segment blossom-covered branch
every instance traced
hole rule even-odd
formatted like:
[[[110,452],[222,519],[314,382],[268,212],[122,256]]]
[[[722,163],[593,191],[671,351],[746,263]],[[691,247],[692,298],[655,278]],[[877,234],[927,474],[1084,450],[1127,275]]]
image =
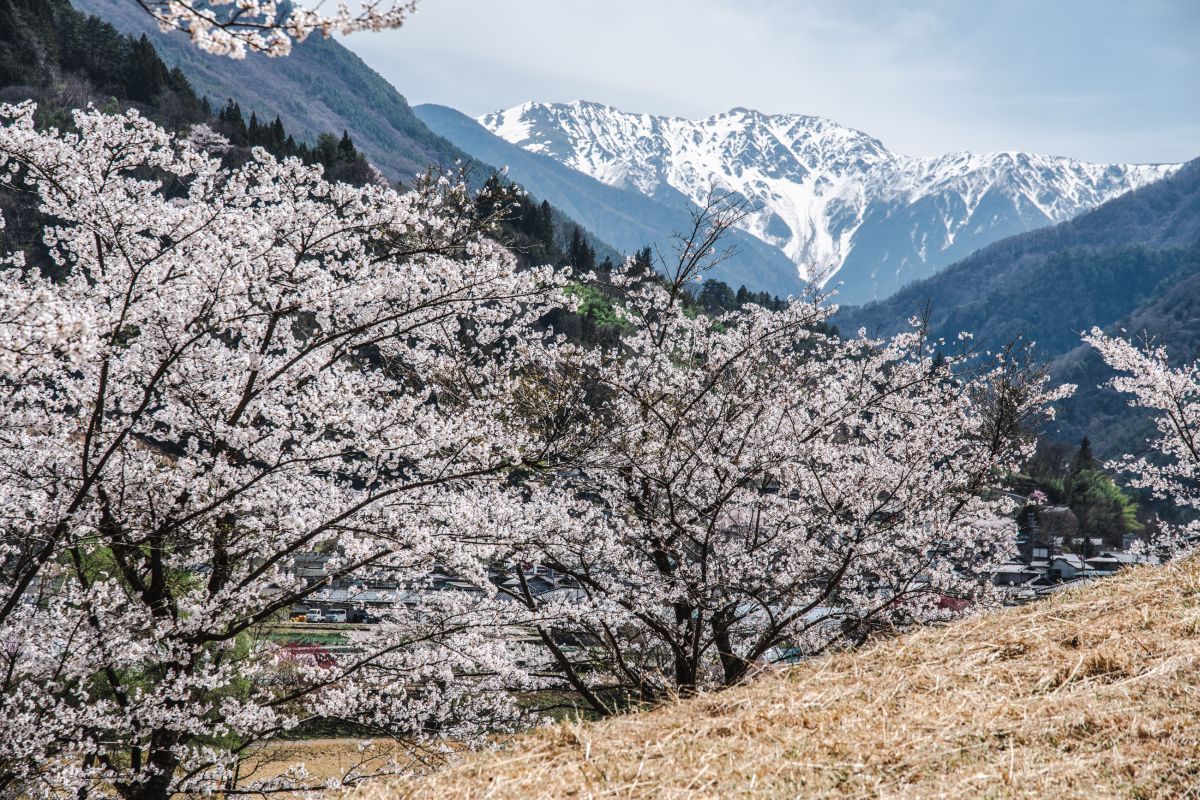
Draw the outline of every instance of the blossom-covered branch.
[[[1015,532],[1007,497],[993,490],[1032,453],[1030,427],[1052,415],[1050,404],[1071,389],[1048,389],[1045,374],[1027,368],[1013,352],[988,357],[968,352],[937,360],[936,348],[954,351],[955,344],[926,342],[915,332],[884,341],[836,335],[827,324],[833,310],[817,297],[796,298],[778,313],[754,306],[713,318],[691,312],[682,293],[719,253],[719,232],[740,212],[735,203],[711,202],[660,280],[617,274],[629,334],[613,351],[578,351],[567,366],[548,376],[538,410],[597,433],[575,469],[542,481],[546,491],[575,502],[530,538],[511,538],[512,562],[541,564],[570,579],[566,589],[538,594],[516,573],[508,592],[542,616],[539,629],[553,671],[600,713],[702,687],[738,683],[760,664],[816,653],[833,643],[860,641],[873,629],[941,617],[946,607],[987,596],[990,571],[1012,551]]]
[[[1096,349],[1107,364],[1119,373],[1110,383],[1116,390],[1130,395],[1129,404],[1152,413],[1158,436],[1148,443],[1150,452],[1126,457],[1110,464],[1111,468],[1129,475],[1131,486],[1152,491],[1156,498],[1170,500],[1177,508],[1200,512],[1200,360],[1173,366],[1166,348],[1151,341],[1134,342],[1124,338],[1105,335],[1099,328],[1094,328],[1082,338]],[[1194,549],[1200,538],[1200,519],[1181,525],[1164,527],[1155,543],[1167,555],[1176,555]]]
[[[225,789],[256,744],[315,718],[349,721],[362,730],[417,745],[431,735],[466,742],[514,723],[519,713],[508,690],[525,684],[511,632],[511,605],[498,602],[482,567],[493,551],[480,543],[501,514],[509,526],[535,524],[509,486],[509,472],[551,459],[543,443],[513,422],[512,404],[551,342],[531,324],[561,299],[562,276],[547,268],[519,271],[511,254],[488,239],[495,219],[480,219],[464,186],[433,178],[411,192],[328,183],[319,169],[256,151],[251,162],[232,170],[139,116],[75,112],[73,133],[36,129],[34,106],[0,106],[0,190],[33,191],[47,220],[43,242],[64,278],[52,282],[9,257],[0,305],[0,794],[56,797],[114,790],[126,798],[157,798]],[[394,587],[379,623],[349,634],[344,656],[322,663],[295,654],[276,633],[294,604],[319,596],[328,581],[354,582],[370,577]],[[311,785],[301,772],[267,780],[242,774],[241,791],[283,791]],[[422,592],[434,567],[453,572],[470,592]],[[300,560],[323,553],[326,580],[315,584],[300,573]]]
[[[323,13],[320,2],[314,7],[274,0],[134,0],[156,19],[163,30],[177,29],[186,32],[197,47],[212,54],[240,59],[250,51],[272,56],[287,56],[294,44],[302,42],[315,31],[326,37],[363,31],[378,31],[400,27],[416,9],[417,0],[360,0],[354,9],[346,2],[339,2],[334,13]]]

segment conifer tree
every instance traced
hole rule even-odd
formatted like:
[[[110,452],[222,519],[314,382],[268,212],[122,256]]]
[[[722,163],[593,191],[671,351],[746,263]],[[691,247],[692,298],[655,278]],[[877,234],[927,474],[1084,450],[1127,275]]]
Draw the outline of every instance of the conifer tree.
[[[548,244],[553,243],[554,239],[555,229],[551,207],[548,201],[543,200],[538,210],[538,230],[537,237],[542,241]]]
[[[591,271],[595,265],[595,252],[587,243],[580,228],[576,225],[573,230],[567,253],[570,264],[577,270],[583,272]]]
[[[284,138],[291,140],[286,135],[285,130],[281,118],[277,115],[271,126],[271,141],[274,146],[289,153],[294,149],[294,141],[290,148]]]
[[[131,43],[125,86],[127,96],[136,101],[147,103],[152,102],[166,86],[168,81],[168,74],[165,66],[159,58],[153,46],[144,34],[139,38]]]
[[[343,161],[350,162],[357,160],[357,153],[353,142],[348,133],[345,129],[343,135],[338,145],[338,158]]]
[[[1078,473],[1087,470],[1094,470],[1098,465],[1093,453],[1089,438],[1085,436],[1082,440],[1078,451],[1074,460],[1074,471]]]

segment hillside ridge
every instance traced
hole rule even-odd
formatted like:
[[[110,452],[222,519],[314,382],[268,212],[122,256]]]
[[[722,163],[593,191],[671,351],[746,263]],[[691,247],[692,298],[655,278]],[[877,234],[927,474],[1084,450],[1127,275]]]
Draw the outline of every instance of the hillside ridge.
[[[77,10],[103,18],[125,33],[148,36],[168,66],[181,69],[198,92],[219,107],[229,98],[237,100],[248,115],[253,111],[269,119],[278,114],[288,130],[299,139],[314,139],[321,132],[349,130],[356,144],[374,164],[390,178],[409,183],[431,165],[448,166],[465,156],[460,150],[431,131],[414,115],[406,100],[388,82],[338,41],[312,36],[285,58],[270,58],[260,54],[249,54],[243,61],[214,57],[195,48],[182,32],[162,32],[155,21],[132,0],[70,0]]]
[[[908,328],[908,319],[923,312],[933,335],[952,341],[960,331],[969,331],[980,349],[997,349],[1018,336],[1035,343],[1037,358],[1050,362],[1053,378],[1078,385],[1080,390],[1066,402],[1050,433],[1073,444],[1088,435],[1103,456],[1138,450],[1149,430],[1116,392],[1099,388],[1112,374],[1089,347],[1082,346],[1079,333],[1093,326],[1155,336],[1180,358],[1188,358],[1200,345],[1200,172],[1200,159],[1195,159],[1168,178],[1120,196],[1067,222],[1000,240],[877,303],[841,308],[835,320],[844,331],[864,328],[873,335],[885,336]]]
[[[727,691],[683,701],[653,711],[592,723],[564,723],[517,738],[498,751],[469,755],[447,769],[422,778],[361,791],[363,800],[487,798],[643,798],[810,797],[1179,798],[1200,796],[1200,586],[1200,560],[1193,558],[1159,567],[1139,567],[1113,577],[1070,588],[1037,603],[974,616],[946,626],[925,628],[860,650],[825,657]]]

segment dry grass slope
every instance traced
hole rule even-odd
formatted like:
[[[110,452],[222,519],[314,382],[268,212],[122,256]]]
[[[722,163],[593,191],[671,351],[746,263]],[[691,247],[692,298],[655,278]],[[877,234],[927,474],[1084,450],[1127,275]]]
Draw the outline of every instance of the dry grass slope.
[[[743,798],[747,797],[994,798],[1027,797],[1078,798],[1200,798],[1200,559],[1164,567],[1137,569],[1034,604],[911,634],[856,653],[839,654],[733,690],[595,724],[563,724],[520,737],[503,750],[469,756],[444,771],[420,780],[367,789],[367,800],[486,798]]]

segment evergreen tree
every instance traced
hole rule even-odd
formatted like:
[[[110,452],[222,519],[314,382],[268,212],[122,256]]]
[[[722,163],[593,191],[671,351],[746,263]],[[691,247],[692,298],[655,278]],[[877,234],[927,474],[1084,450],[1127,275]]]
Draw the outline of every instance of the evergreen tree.
[[[1073,463],[1073,470],[1077,473],[1087,470],[1097,470],[1098,464],[1093,454],[1091,444],[1089,438],[1085,436],[1081,442]]]
[[[631,274],[638,277],[648,277],[652,275],[654,271],[654,257],[652,248],[647,246],[633,254]]]
[[[736,296],[731,288],[722,281],[711,279],[704,281],[697,299],[701,307],[710,314],[719,315],[738,308]]]
[[[236,146],[248,146],[248,132],[240,105],[230,98],[218,116],[219,130],[229,139],[230,143]]]
[[[272,145],[288,155],[292,155],[295,149],[294,142],[286,134],[281,118],[277,115],[271,126],[271,141]]]
[[[337,138],[333,134],[327,133],[322,133],[318,135],[314,148],[314,159],[323,165],[328,169],[332,167],[337,160],[339,143]]]
[[[130,99],[144,103],[153,103],[169,82],[168,71],[145,34],[131,43],[125,75],[125,93]]]
[[[537,221],[538,227],[536,238],[544,242],[549,245],[553,243],[555,238],[555,226],[554,226],[552,209],[548,201],[543,200],[538,210],[538,217]]]
[[[577,270],[581,272],[588,272],[593,270],[595,266],[595,252],[586,241],[580,228],[576,225],[573,230],[567,253],[569,263]]]
[[[250,146],[259,146],[263,145],[262,134],[257,118],[256,113],[252,111],[247,129],[247,139]]]
[[[357,160],[357,153],[353,142],[348,133],[345,129],[343,135],[338,145],[338,159],[347,162],[352,162]]]

